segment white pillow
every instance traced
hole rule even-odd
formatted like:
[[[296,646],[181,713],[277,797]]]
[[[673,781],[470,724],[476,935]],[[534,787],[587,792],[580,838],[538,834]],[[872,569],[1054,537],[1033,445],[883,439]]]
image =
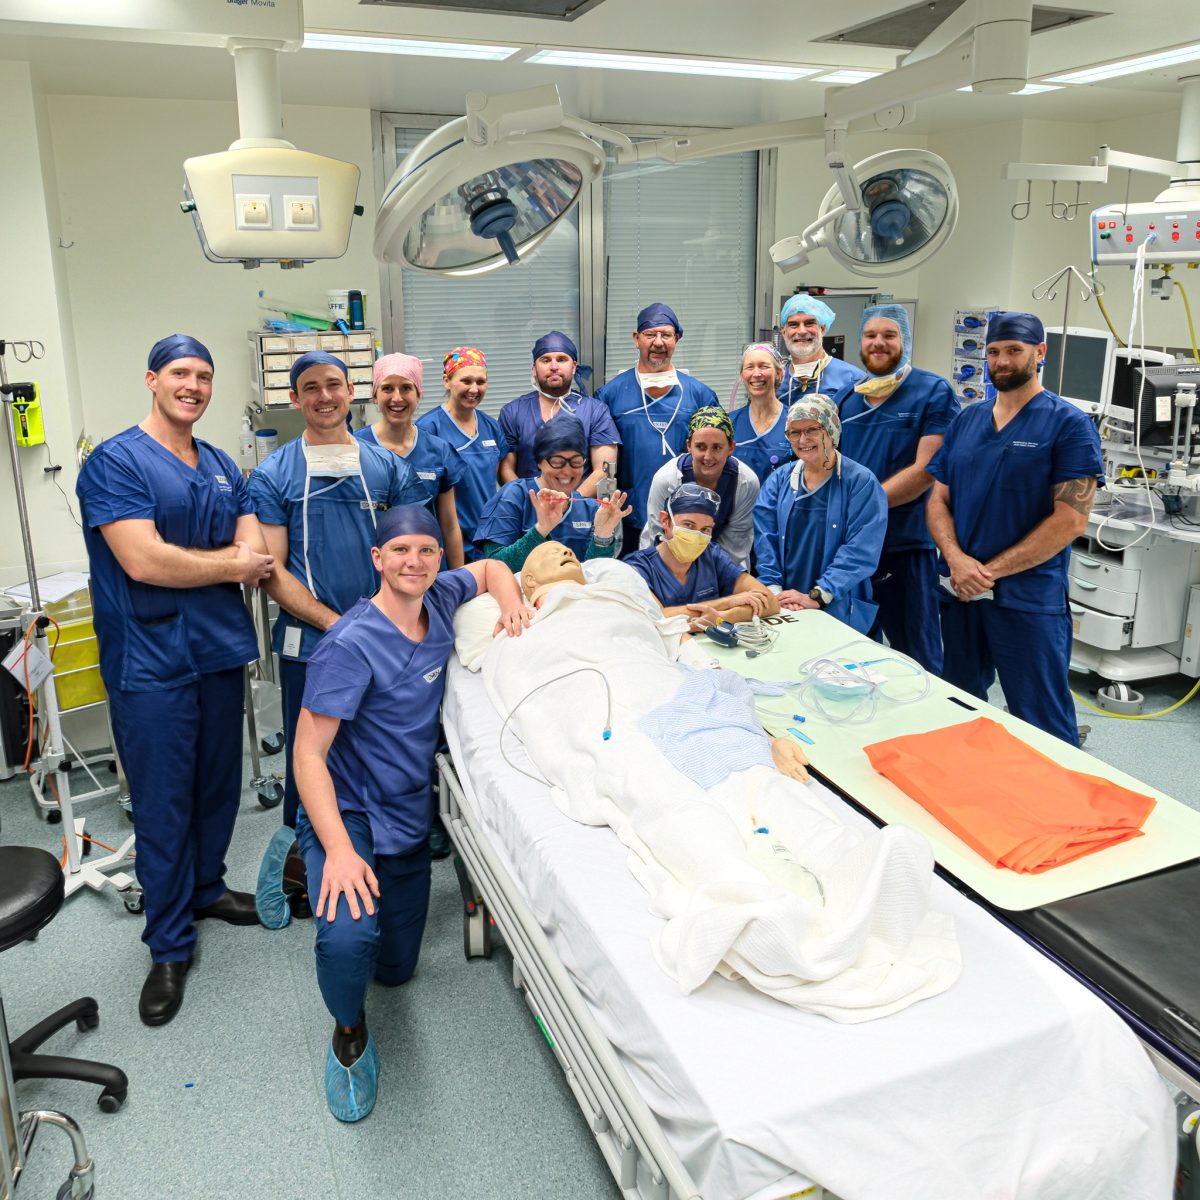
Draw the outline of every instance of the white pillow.
[[[483,658],[492,644],[494,630],[500,615],[499,603],[488,593],[484,592],[456,609],[453,621],[455,633],[455,650],[460,662],[469,670],[476,671],[480,670]]]

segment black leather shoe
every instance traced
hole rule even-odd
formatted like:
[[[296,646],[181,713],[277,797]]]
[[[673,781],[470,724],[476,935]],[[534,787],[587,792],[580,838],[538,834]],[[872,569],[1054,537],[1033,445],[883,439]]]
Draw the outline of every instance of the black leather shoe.
[[[139,1014],[143,1023],[150,1026],[162,1025],[170,1021],[177,1014],[183,999],[186,975],[192,963],[190,959],[153,964],[141,991],[139,1002]]]
[[[261,924],[260,919],[256,910],[254,894],[228,890],[211,904],[193,911],[193,917],[197,920],[212,918],[234,925],[248,926]]]

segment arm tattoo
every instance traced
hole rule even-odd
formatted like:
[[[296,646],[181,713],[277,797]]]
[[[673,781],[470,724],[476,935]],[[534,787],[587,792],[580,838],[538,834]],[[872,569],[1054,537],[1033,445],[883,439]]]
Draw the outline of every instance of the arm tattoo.
[[[1053,501],[1064,503],[1085,517],[1090,513],[1097,485],[1096,478],[1080,478],[1061,482],[1052,489]]]

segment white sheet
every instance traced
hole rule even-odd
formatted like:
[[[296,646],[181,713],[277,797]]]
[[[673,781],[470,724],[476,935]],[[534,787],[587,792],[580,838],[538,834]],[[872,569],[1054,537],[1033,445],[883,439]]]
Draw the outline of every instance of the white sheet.
[[[668,920],[653,944],[657,960],[686,993],[695,990],[716,970],[739,976],[785,1003],[847,1023],[881,1018],[953,986],[962,965],[951,920],[927,908],[933,861],[927,842],[907,828],[852,830],[834,818],[820,794],[768,767],[767,740],[755,723],[748,689],[740,753],[726,759],[726,778],[714,773],[702,788],[669,761],[642,731],[641,720],[649,711],[676,704],[685,675],[674,663],[679,636],[646,617],[639,600],[614,583],[564,584],[550,592],[532,623],[519,638],[497,637],[483,662],[482,674],[489,696],[553,787],[553,798],[576,821],[610,826],[631,851],[629,867],[646,890],[653,911]],[[769,839],[807,869],[773,883],[752,853]],[[703,749],[688,743],[708,769],[721,760],[720,731],[708,731]],[[698,672],[693,681],[702,690],[715,673]],[[666,723],[678,732],[682,712]],[[611,739],[600,736],[608,721]]]
[[[1174,1171],[1172,1113],[1165,1088],[1131,1033],[1104,1004],[938,879],[933,882],[932,903],[953,915],[963,950],[964,974],[950,991],[876,1023],[845,1026],[779,1004],[742,984],[714,976],[688,997],[657,967],[649,943],[662,922],[647,911],[644,892],[626,868],[627,852],[611,830],[576,824],[557,809],[546,790],[506,765],[497,748],[500,723],[478,677],[450,663],[444,722],[465,791],[522,893],[703,1195],[713,1200],[751,1196],[797,1172],[849,1200],[1167,1200]],[[865,820],[840,805],[847,824]],[[519,745],[508,753],[529,770]]]

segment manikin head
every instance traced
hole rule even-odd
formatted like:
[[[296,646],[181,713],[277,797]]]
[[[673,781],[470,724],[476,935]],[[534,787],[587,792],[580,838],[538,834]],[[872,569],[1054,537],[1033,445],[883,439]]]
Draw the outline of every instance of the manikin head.
[[[536,547],[527,557],[521,572],[521,584],[529,603],[539,609],[547,592],[556,585],[566,583],[586,584],[586,579],[579,561],[574,552],[559,542],[548,541]]]

